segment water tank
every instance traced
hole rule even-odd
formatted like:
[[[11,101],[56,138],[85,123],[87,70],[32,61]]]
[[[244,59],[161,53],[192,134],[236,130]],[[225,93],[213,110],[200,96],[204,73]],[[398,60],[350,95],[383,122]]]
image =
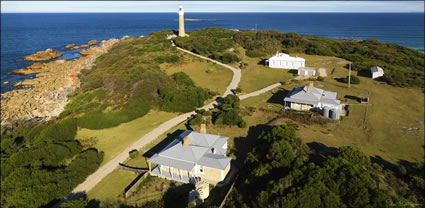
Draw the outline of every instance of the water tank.
[[[329,117],[329,113],[330,109],[329,107],[324,107],[322,111],[322,115],[325,117]]]
[[[331,109],[329,112],[329,117],[333,119],[338,120],[340,119],[340,111],[337,109]]]

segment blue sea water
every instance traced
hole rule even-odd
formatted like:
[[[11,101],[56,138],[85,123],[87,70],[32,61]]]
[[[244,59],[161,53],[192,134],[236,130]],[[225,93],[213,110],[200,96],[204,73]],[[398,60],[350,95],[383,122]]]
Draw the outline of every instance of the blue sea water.
[[[177,13],[25,13],[1,13],[1,83],[5,81],[15,82],[32,76],[7,75],[6,73],[18,68],[22,68],[32,63],[21,60],[25,56],[49,48],[57,49],[65,54],[58,59],[71,59],[79,57],[78,51],[62,51],[65,45],[72,43],[79,45],[94,39],[101,40],[112,38],[120,38],[126,35],[133,36],[148,35],[150,32],[178,28]],[[185,30],[189,31],[209,27],[216,27],[232,29],[248,30],[255,27],[259,30],[273,29],[282,32],[291,32],[340,39],[367,39],[372,38],[388,43],[393,43],[424,51],[424,13],[186,13],[184,18],[201,19],[201,21],[185,22]],[[10,90],[13,87],[1,84],[1,93]]]

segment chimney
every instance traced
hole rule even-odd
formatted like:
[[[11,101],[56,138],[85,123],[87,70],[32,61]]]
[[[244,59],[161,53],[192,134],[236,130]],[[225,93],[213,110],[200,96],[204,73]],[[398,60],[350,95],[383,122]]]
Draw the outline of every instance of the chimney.
[[[200,133],[206,134],[206,125],[205,124],[201,124],[200,127]]]
[[[310,88],[314,86],[314,82],[310,82],[308,86],[307,85],[307,89],[306,92],[309,93]]]
[[[189,141],[188,140],[188,136],[185,136],[183,140],[183,146],[186,147],[188,145]]]
[[[276,52],[276,56],[279,56],[279,52],[277,50]]]

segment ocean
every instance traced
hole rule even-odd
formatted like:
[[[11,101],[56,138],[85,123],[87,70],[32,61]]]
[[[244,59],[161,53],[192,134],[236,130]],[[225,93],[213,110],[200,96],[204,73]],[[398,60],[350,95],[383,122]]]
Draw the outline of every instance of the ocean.
[[[68,44],[73,43],[80,45],[94,39],[99,41],[112,38],[120,38],[126,35],[131,36],[147,35],[153,31],[173,29],[178,30],[178,18],[177,13],[24,13],[1,13],[1,92],[9,91],[14,88],[8,85],[3,85],[4,81],[14,82],[29,78],[34,75],[7,75],[7,72],[32,64],[22,60],[24,56],[49,48],[60,50],[64,55],[58,59],[73,59],[79,57],[78,50],[72,51],[64,51],[63,47]],[[424,51],[424,13],[185,13],[185,19],[201,19],[201,21],[184,22],[186,31],[210,27],[217,27],[231,29],[248,30],[252,28],[259,30],[273,29],[282,32],[295,32],[301,34],[313,35],[338,39],[367,39],[372,38],[387,43],[393,43]]]

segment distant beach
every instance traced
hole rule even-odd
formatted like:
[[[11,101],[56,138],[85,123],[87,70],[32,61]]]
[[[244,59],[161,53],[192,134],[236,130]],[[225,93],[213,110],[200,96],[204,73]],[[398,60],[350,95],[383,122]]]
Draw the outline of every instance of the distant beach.
[[[80,57],[77,50],[64,50],[65,45],[73,43],[80,45],[92,40],[103,40],[113,38],[120,38],[126,35],[131,36],[147,35],[152,31],[156,31],[172,29],[177,30],[177,13],[49,13],[44,14],[40,13],[23,14],[1,13],[1,81],[2,85],[1,92],[9,91],[14,88],[2,82],[16,82],[33,77],[33,75],[6,75],[12,70],[22,68],[33,63],[21,60],[26,56],[45,49],[50,48],[60,51],[64,55],[58,58],[68,60]],[[187,31],[195,30],[208,27],[215,27],[244,30],[256,29],[261,30],[273,29],[282,32],[293,32],[339,39],[357,39],[362,40],[372,38],[388,43],[393,43],[406,46],[424,52],[424,13],[186,13],[185,17],[189,20],[185,26]]]

